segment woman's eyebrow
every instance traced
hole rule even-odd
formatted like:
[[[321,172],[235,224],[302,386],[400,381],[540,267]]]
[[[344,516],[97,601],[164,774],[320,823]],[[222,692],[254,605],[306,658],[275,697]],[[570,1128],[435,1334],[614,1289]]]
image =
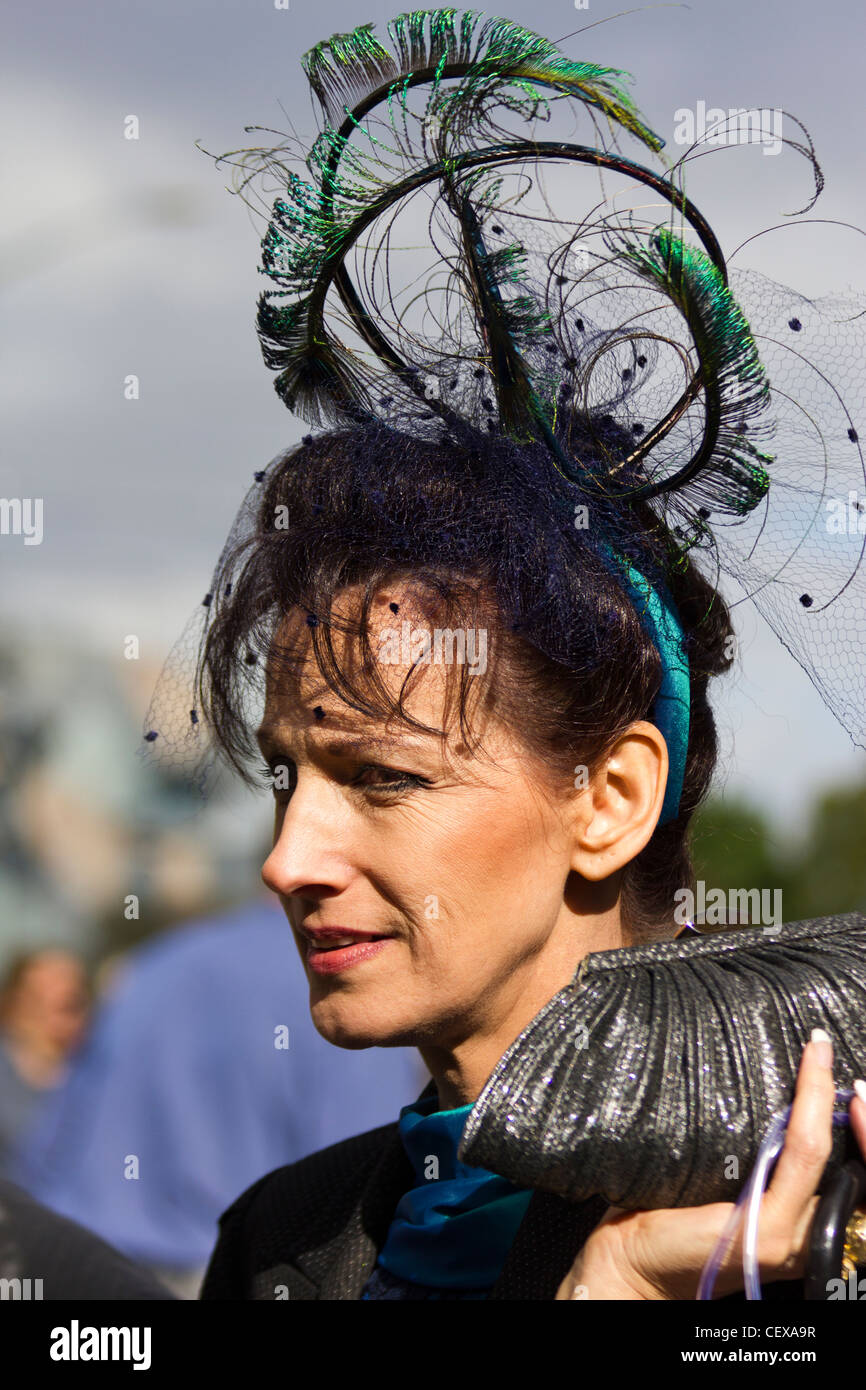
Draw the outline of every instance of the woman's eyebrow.
[[[347,752],[367,748],[394,749],[418,749],[430,743],[430,736],[419,738],[363,734],[353,738],[334,739],[321,743],[322,750],[333,756],[341,756]],[[257,731],[256,738],[262,751],[289,751],[282,749],[278,730],[264,725]]]
[[[417,748],[421,745],[419,739],[405,738],[366,736],[361,735],[355,738],[334,740],[322,745],[325,751],[334,756],[339,756],[350,751],[355,751],[368,747],[387,749],[397,749]]]

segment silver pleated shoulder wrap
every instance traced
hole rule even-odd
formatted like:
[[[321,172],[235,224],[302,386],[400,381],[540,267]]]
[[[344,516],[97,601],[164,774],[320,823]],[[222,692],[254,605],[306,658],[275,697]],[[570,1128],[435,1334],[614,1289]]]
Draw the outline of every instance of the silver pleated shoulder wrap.
[[[855,1077],[866,1077],[866,916],[851,913],[767,927],[732,928],[713,934],[589,954],[571,980],[534,1018],[499,1061],[469,1115],[458,1152],[464,1163],[493,1170],[519,1185],[543,1189],[577,1202],[598,1193],[624,1209],[675,1207],[734,1200],[747,1179],[773,1115],[791,1102],[802,1049],[814,1027],[823,1027],[833,1040],[835,1085],[850,1088]],[[847,1126],[837,1126],[828,1173],[856,1152]]]

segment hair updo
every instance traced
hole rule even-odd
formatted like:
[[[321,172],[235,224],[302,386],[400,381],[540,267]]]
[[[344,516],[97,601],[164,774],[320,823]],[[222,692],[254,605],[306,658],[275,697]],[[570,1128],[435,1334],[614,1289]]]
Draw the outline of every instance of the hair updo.
[[[611,501],[598,490],[579,488],[555,469],[545,447],[469,426],[436,441],[412,436],[384,423],[365,423],[311,436],[279,457],[262,476],[248,534],[226,549],[215,578],[213,606],[198,663],[197,692],[219,750],[250,785],[255,745],[249,699],[252,685],[262,694],[265,668],[293,670],[293,652],[273,642],[277,623],[294,605],[307,612],[315,660],[326,684],[347,704],[375,718],[394,718],[433,733],[402,708],[408,681],[424,669],[410,671],[398,696],[340,664],[332,639],[334,600],[347,585],[361,585],[360,619],[352,628],[366,673],[376,668],[367,625],[375,593],[391,580],[412,576],[411,592],[431,596],[447,628],[488,628],[490,659],[483,688],[497,716],[540,765],[542,782],[573,785],[577,767],[593,769],[632,722],[648,718],[661,683],[661,660],[610,557],[611,548],[628,558],[654,586],[665,582],[677,606],[690,667],[691,727],[678,817],[656,829],[645,849],[623,870],[621,909],[624,929],[637,942],[670,933],[676,890],[694,885],[688,833],[691,816],[708,791],[717,756],[716,727],[707,698],[707,680],[731,666],[731,623],[725,602],[684,552],[672,565],[673,537],[651,508]],[[465,663],[447,670],[447,710],[456,709],[463,739],[475,752],[470,701],[472,678]],[[623,433],[609,416],[570,436],[571,450],[623,450]]]

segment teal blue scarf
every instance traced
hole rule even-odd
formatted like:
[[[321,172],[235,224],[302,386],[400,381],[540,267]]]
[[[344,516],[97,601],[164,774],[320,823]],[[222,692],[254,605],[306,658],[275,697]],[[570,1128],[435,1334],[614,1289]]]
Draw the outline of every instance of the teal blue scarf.
[[[472,1104],[448,1111],[439,1111],[435,1093],[401,1109],[398,1128],[416,1177],[415,1185],[401,1197],[377,1263],[396,1277],[433,1288],[488,1290],[496,1281],[532,1195],[532,1189],[518,1188],[495,1173],[466,1165],[457,1160],[457,1147]]]

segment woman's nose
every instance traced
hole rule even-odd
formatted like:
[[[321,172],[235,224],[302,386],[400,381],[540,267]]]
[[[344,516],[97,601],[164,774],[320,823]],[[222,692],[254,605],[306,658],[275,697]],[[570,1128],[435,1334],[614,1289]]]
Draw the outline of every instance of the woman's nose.
[[[262,881],[270,890],[283,897],[294,895],[313,896],[316,888],[338,891],[347,885],[351,877],[344,809],[339,806],[338,799],[322,786],[314,787],[312,777],[305,793],[301,792],[302,777],[282,815],[274,845],[261,870]]]

